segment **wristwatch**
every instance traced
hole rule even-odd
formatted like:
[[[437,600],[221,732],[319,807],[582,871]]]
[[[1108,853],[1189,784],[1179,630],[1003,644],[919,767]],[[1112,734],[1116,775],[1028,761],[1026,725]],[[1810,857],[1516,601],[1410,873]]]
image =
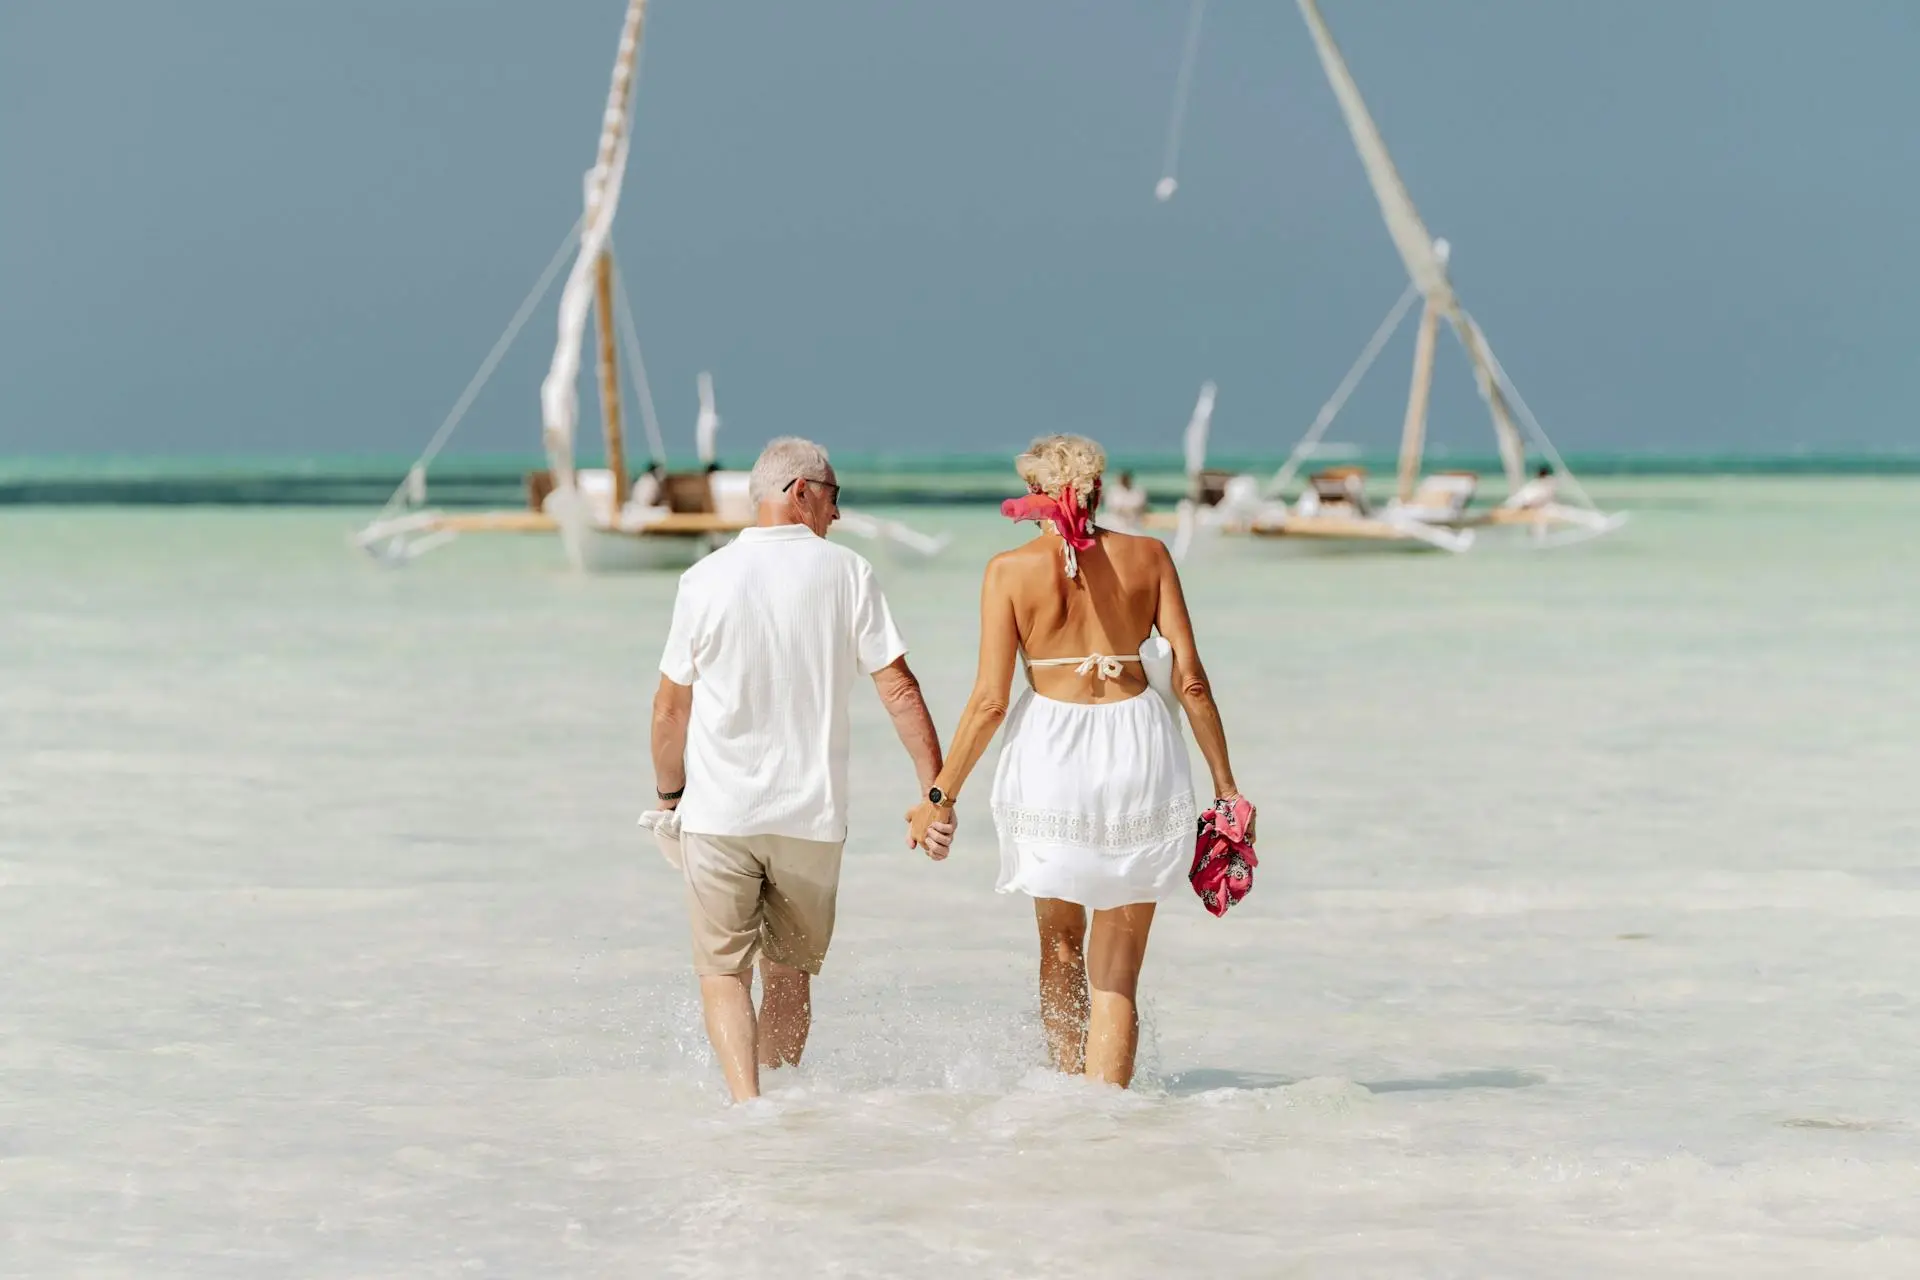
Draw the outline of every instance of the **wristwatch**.
[[[927,797],[928,801],[937,806],[952,806],[954,797],[947,795],[936,785],[930,788]]]

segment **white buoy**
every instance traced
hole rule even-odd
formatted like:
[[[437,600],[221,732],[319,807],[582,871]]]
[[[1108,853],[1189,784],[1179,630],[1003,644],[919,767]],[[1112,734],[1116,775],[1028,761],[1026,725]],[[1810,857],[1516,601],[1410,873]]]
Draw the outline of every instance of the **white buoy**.
[[[1161,202],[1169,201],[1175,193],[1178,187],[1178,181],[1173,176],[1167,176],[1160,179],[1155,187],[1155,197]]]

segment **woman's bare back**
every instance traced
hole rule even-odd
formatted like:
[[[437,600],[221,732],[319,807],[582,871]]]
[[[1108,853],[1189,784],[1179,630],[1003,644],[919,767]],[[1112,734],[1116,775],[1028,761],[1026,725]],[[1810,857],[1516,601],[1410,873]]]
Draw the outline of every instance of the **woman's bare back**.
[[[1161,589],[1171,559],[1160,540],[1100,530],[1094,547],[1077,553],[1078,577],[1070,580],[1063,569],[1062,540],[1048,532],[994,559],[987,577],[988,590],[1004,592],[1014,615],[1020,649],[1029,659],[1082,658],[1094,653],[1132,659],[1153,630],[1160,605]],[[1137,661],[1125,661],[1118,675],[1109,679],[1096,672],[1077,674],[1073,666],[1038,666],[1029,668],[1034,688],[1040,695],[1065,702],[1093,703],[1134,697],[1145,690],[1147,681]]]

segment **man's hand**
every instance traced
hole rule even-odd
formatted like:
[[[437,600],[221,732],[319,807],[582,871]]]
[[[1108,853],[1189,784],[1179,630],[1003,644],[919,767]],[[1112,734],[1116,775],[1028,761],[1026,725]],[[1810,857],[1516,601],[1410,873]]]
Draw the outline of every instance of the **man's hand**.
[[[935,805],[929,801],[923,801],[907,812],[909,848],[922,848],[930,859],[940,861],[947,857],[958,824],[952,805]]]

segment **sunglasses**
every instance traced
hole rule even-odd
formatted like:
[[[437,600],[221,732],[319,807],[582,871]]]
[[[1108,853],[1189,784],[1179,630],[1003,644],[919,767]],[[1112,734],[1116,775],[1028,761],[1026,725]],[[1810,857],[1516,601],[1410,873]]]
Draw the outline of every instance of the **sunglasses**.
[[[780,491],[783,494],[789,493],[800,480],[806,480],[811,484],[824,486],[832,490],[831,501],[834,507],[838,508],[838,499],[842,488],[839,484],[809,477],[795,477],[787,482]]]

